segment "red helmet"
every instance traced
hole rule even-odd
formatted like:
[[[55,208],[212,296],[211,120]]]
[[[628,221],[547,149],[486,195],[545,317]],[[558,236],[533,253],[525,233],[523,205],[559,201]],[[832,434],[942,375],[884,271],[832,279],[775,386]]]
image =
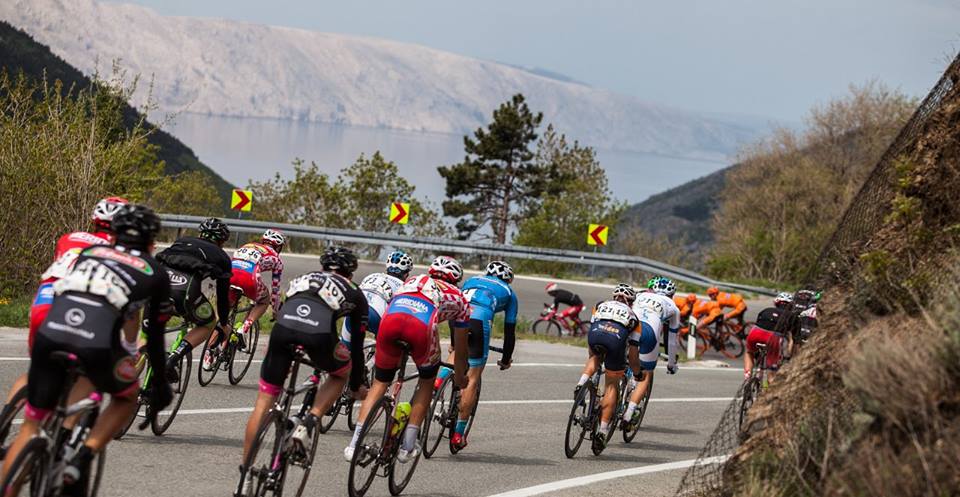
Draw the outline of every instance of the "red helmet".
[[[547,284],[544,290],[548,293],[552,292],[558,289],[558,284],[554,282]]]
[[[114,217],[120,210],[123,206],[129,204],[129,201],[120,197],[108,197],[98,201],[93,211],[91,218],[96,227],[105,230],[111,230],[111,223]]]

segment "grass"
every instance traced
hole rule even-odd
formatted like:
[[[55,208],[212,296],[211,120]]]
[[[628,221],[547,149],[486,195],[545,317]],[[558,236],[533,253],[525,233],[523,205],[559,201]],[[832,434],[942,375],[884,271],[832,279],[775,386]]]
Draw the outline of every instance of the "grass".
[[[0,298],[0,326],[24,328],[29,326],[29,310],[33,299],[28,295],[11,298]]]

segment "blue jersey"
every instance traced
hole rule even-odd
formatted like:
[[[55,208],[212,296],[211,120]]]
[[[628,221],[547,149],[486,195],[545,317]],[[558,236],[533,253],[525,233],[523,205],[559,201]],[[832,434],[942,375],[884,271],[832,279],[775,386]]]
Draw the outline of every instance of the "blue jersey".
[[[496,312],[505,312],[505,323],[516,323],[518,308],[518,302],[516,294],[508,284],[494,276],[478,275],[467,280],[462,287],[462,292],[470,303],[473,310],[471,317],[483,320],[491,319]]]

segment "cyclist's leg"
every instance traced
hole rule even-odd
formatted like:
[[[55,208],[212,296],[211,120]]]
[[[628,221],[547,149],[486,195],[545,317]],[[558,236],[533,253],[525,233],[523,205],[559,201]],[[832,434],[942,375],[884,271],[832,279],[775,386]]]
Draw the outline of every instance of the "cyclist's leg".
[[[314,417],[319,418],[323,416],[340,396],[349,377],[352,363],[348,347],[334,335],[314,335],[309,341],[305,341],[304,345],[311,360],[315,364],[321,369],[329,373],[328,377],[319,388],[310,412]]]
[[[30,308],[29,315],[30,319],[28,337],[28,351],[32,350],[35,334],[44,320],[52,304],[53,298],[53,283],[46,283],[41,285]],[[6,403],[10,403],[17,392],[27,384],[27,373],[23,372],[14,382],[6,398]]]
[[[243,323],[243,329],[247,329],[264,315],[270,305],[271,299],[271,295],[270,291],[262,279],[260,273],[254,275],[255,280],[253,291],[248,293],[246,287],[244,287],[244,293],[254,304]]]
[[[766,341],[767,345],[766,363],[766,367],[769,371],[768,378],[771,381],[778,371],[781,360],[781,356],[783,337],[770,331]]]
[[[213,324],[217,318],[215,310],[213,306],[201,290],[201,281],[199,277],[190,275],[184,292],[172,292],[171,294],[178,312],[185,320],[197,326],[189,331],[184,341],[189,344],[189,349],[199,346],[206,340],[211,339],[221,341],[223,337],[213,334]]]
[[[657,335],[658,333],[651,324],[645,322],[641,322],[641,330],[638,338],[636,333],[632,334],[637,345],[640,367],[644,374],[643,379],[634,390],[630,399],[630,404],[636,406],[646,393],[653,375],[659,356],[659,351]]]
[[[411,402],[411,413],[403,435],[402,448],[408,451],[413,450],[419,438],[420,429],[428,411],[433,393],[432,387],[440,366],[439,362],[441,354],[439,340],[439,334],[435,324],[429,325],[427,329],[419,329],[415,326],[422,323],[417,319],[410,316],[409,322],[412,326],[407,328],[405,339],[411,346],[410,357],[416,365],[419,373],[418,385]]]
[[[461,403],[459,413],[459,419],[455,430],[462,435],[465,431],[467,422],[478,400],[478,385],[488,357],[488,351],[493,313],[485,309],[479,308],[473,311],[469,324],[468,339],[469,358],[468,362],[469,368],[467,373],[468,383],[461,393]]]
[[[116,340],[111,348],[91,351],[81,356],[91,383],[90,392],[94,389],[111,395],[111,400],[99,416],[85,443],[93,453],[100,452],[118,432],[124,428],[134,414],[137,407],[137,394],[139,390],[139,383],[135,360]],[[76,395],[76,391],[70,395]]]

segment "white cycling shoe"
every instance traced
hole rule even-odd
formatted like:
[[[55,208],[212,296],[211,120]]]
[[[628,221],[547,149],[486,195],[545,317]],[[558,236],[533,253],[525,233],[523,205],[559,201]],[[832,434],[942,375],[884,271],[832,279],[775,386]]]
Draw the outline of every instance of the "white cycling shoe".
[[[352,462],[353,457],[355,450],[355,448],[350,446],[346,446],[343,452],[344,459],[349,462]]]
[[[409,451],[401,447],[397,453],[397,461],[403,464],[405,464],[417,458],[421,452],[420,441],[416,441],[414,448]]]

